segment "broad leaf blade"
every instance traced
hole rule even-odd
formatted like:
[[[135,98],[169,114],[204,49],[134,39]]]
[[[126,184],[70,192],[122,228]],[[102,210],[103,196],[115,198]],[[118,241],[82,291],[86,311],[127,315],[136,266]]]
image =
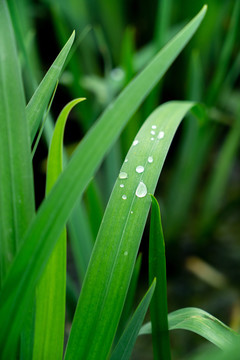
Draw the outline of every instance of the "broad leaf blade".
[[[161,221],[160,211],[158,203],[154,196],[151,196],[152,200],[152,205],[150,229],[149,244],[149,284],[155,277],[157,280],[156,288],[151,302],[150,309],[152,328],[152,336],[154,355],[154,359],[165,359],[163,360],[171,359],[170,344],[168,325],[167,287],[166,270],[165,245]]]
[[[125,330],[122,335],[111,356],[110,360],[127,360],[129,359],[139,332],[142,323],[146,314],[148,307],[153,295],[156,283],[155,279],[152,284],[142,300],[138,306],[131,319]]]
[[[59,238],[37,287],[36,296],[36,312],[35,321],[34,344],[33,359],[46,358],[57,359],[62,360],[64,336],[65,314],[66,278],[66,230],[65,228]],[[47,169],[47,174],[46,195],[50,191],[62,171],[63,155],[63,138],[65,125],[70,111],[75,105],[84,100],[81,98],[72,101],[64,107],[58,118],[52,139],[49,151]]]
[[[6,1],[1,1],[0,6],[0,110],[0,179],[1,183],[0,188],[0,237],[1,241],[0,258],[1,269],[0,274],[0,284],[3,282],[23,236],[34,214],[34,196],[33,181],[29,139],[27,122],[25,115],[25,104],[24,93],[19,62],[15,42],[14,35]]]
[[[47,262],[53,248],[78,198],[82,193],[89,181],[100,164],[104,156],[119,134],[122,129],[144,98],[168,68],[199,26],[206,12],[205,6],[200,13],[164,48],[157,55],[149,65],[142,71],[140,75],[131,82],[117,99],[106,111],[80,144],[64,172],[60,176],[56,184],[40,208],[36,217],[24,239],[24,244],[15,260],[0,297],[0,316],[5,332],[0,334],[0,348],[3,354],[6,354],[20,329],[29,302],[34,293],[35,286]]]
[[[187,102],[173,102],[164,104],[152,113],[139,132],[127,156],[115,185],[103,219],[93,251],[80,296],[72,327],[66,352],[66,359],[82,358],[87,359],[106,359],[114,337],[126,296],[150,204],[150,197],[147,192],[153,193],[164,161],[174,134],[181,120],[194,103]],[[145,171],[137,167],[143,166]]]
[[[45,111],[52,95],[55,86],[61,73],[64,63],[73,43],[75,35],[75,32],[73,32],[69,39],[55,60],[37,88],[29,102],[26,108],[26,114],[29,125],[30,132],[31,136],[31,142],[33,142],[34,138],[39,127]]]
[[[188,330],[198,334],[222,349],[225,350],[237,343],[240,339],[240,335],[235,332],[219,320],[205,311],[197,308],[184,308],[170,313],[168,318],[169,322],[169,330],[180,329]],[[140,331],[139,335],[147,334],[151,334],[151,324],[149,323],[143,326]]]

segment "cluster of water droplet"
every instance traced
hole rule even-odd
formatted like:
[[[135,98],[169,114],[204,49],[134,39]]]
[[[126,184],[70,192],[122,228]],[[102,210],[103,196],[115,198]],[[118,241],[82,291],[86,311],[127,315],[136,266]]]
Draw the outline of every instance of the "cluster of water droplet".
[[[147,194],[147,188],[143,181],[140,181],[137,188],[135,193],[137,197],[142,198],[146,196]],[[152,124],[150,133],[151,135],[151,141],[155,141],[155,137],[157,128],[157,126]],[[143,165],[138,165],[136,168],[136,172],[139,174],[143,173],[145,169]],[[125,172],[120,172],[119,177],[119,179],[123,180],[128,178],[128,174]],[[157,139],[159,140],[163,138],[165,134],[164,133],[162,130],[158,132]],[[147,160],[150,165],[154,161],[152,156],[149,156]],[[134,147],[139,144],[139,140],[135,139],[133,142],[132,146],[134,146]],[[127,198],[126,194],[122,195],[122,199],[124,200],[128,199]],[[122,182],[119,187],[124,188],[124,184]],[[124,162],[128,162],[128,158],[127,160],[126,158]],[[131,214],[133,213],[131,210]]]

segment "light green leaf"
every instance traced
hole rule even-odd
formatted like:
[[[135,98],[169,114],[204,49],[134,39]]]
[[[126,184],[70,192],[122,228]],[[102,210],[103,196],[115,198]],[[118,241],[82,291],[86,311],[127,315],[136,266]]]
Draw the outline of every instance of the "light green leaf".
[[[110,105],[95,125],[81,142],[68,165],[61,175],[46,199],[42,204],[35,219],[29,228],[24,238],[24,243],[16,258],[0,295],[0,315],[2,326],[6,331],[0,333],[0,347],[2,354],[7,355],[16,339],[21,328],[27,307],[34,293],[35,286],[45,267],[54,246],[75,204],[98,167],[107,151],[114,142],[131,116],[156,83],[160,79],[182,49],[190,39],[197,29],[205,14],[206,10],[206,5],[195,18],[170,42],[161,50],[147,67],[127,86],[114,103]]]
[[[154,359],[158,359],[171,360],[170,343],[168,325],[167,287],[166,270],[165,245],[160,213],[160,209],[157,201],[154,196],[151,196],[152,200],[151,221],[150,225],[149,248],[149,282],[150,284],[155,277],[157,281],[156,287],[150,307],[151,322],[153,331],[152,332],[152,336],[154,355]]]
[[[54,89],[61,73],[64,63],[73,43],[75,35],[75,32],[73,32],[69,39],[55,60],[37,88],[29,102],[26,108],[26,114],[29,125],[30,132],[31,136],[31,142],[33,142],[34,138],[39,127],[45,111],[52,95]]]
[[[63,351],[65,316],[66,277],[66,229],[64,229],[57,242],[41,278],[36,290],[36,310],[35,321],[34,344],[33,359],[37,360],[38,358],[62,359]],[[49,151],[47,167],[47,174],[46,195],[50,191],[62,171],[63,155],[63,138],[65,125],[70,111],[75,105],[84,100],[84,98],[80,98],[72,101],[64,107],[58,118],[53,135]]]
[[[70,335],[66,352],[66,360],[78,358],[89,359],[106,359],[111,347],[124,303],[132,273],[151,200],[148,193],[153,193],[164,161],[174,134],[180,122],[186,113],[194,104],[189,102],[171,102],[163,105],[153,112],[143,125],[127,155],[126,160],[123,165],[118,179],[116,182],[101,225],[82,288]]]
[[[22,238],[34,214],[34,195],[32,169],[28,128],[25,113],[25,106],[24,91],[21,77],[21,73],[12,26],[6,1],[1,1],[0,5],[0,115],[1,119],[0,124],[0,237],[1,241],[0,246],[0,287],[5,278],[9,268],[18,249]]]
[[[169,322],[169,330],[180,329],[188,330],[198,334],[222,349],[225,350],[237,343],[240,339],[240,335],[235,332],[219,320],[205,311],[197,308],[184,308],[170,313],[168,318]],[[147,334],[151,334],[151,324],[147,323],[140,329],[139,335]]]
[[[156,283],[155,279],[152,284],[137,308],[127,326],[120,339],[118,343],[114,349],[110,359],[113,360],[128,360],[130,357],[142,323],[146,314],[148,307],[153,295]]]

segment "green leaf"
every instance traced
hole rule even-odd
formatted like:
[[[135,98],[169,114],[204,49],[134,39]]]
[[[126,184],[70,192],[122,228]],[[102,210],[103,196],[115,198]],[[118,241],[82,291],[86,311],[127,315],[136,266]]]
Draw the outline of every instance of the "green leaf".
[[[26,114],[29,125],[30,132],[31,136],[31,142],[33,142],[34,138],[39,127],[45,111],[52,95],[54,89],[61,73],[64,63],[73,43],[75,35],[75,32],[73,32],[69,39],[55,60],[37,88],[29,102],[26,108]]]
[[[70,243],[79,280],[81,282],[83,281],[87,268],[91,254],[94,242],[94,240],[89,222],[84,204],[79,200],[79,204],[76,204],[69,219],[67,224],[70,238]]]
[[[118,179],[116,182],[101,225],[82,288],[70,335],[66,352],[66,360],[78,358],[89,359],[106,359],[114,337],[126,296],[135,262],[140,241],[144,228],[150,204],[150,197],[148,193],[153,193],[164,161],[174,134],[181,120],[194,103],[188,102],[170,102],[161,106],[153,112],[143,125],[127,155],[126,160],[123,165]],[[141,168],[136,167],[143,166],[145,171]]]
[[[25,115],[25,106],[24,91],[21,77],[21,73],[12,26],[6,1],[1,1],[0,4],[0,109],[1,118],[0,125],[0,237],[1,241],[0,258],[0,287],[4,280],[15,255],[20,245],[21,240],[34,214],[34,197],[33,180],[29,137],[27,123]]]
[[[114,142],[128,120],[153,87],[162,76],[197,29],[205,14],[206,10],[206,5],[197,16],[170,42],[161,50],[147,67],[127,86],[114,103],[110,105],[95,125],[81,142],[68,165],[61,175],[46,199],[42,204],[36,216],[24,238],[24,243],[16,258],[0,295],[0,315],[2,326],[6,331],[0,333],[0,347],[2,354],[7,355],[16,339],[21,328],[27,307],[34,293],[35,286],[45,267],[52,250],[75,204],[98,167],[107,151]]]
[[[211,349],[207,351],[205,349],[204,353],[202,350],[199,354],[199,351],[197,352],[198,353],[187,358],[187,360],[210,360],[208,359],[215,360],[239,360],[240,347],[239,344],[235,344],[235,345],[231,347],[231,348],[225,351],[222,351],[218,349]]]
[[[217,64],[216,73],[215,71],[214,77],[208,91],[207,98],[206,100],[208,105],[213,104],[216,100],[218,96],[223,81],[226,76],[231,58],[235,42],[239,33],[239,29],[240,7],[240,2],[236,0],[234,7],[231,18],[231,20],[228,32],[222,48],[222,51],[219,57]]]
[[[235,332],[219,320],[205,311],[197,308],[184,308],[170,313],[168,318],[169,322],[169,330],[181,329],[188,330],[196,333],[203,337],[214,344],[220,348],[224,350],[228,349],[235,344],[240,341],[240,335]],[[151,334],[151,324],[147,323],[140,329],[139,335],[147,334]]]
[[[150,228],[149,247],[149,282],[150,284],[155,277],[157,281],[156,287],[150,307],[150,311],[152,327],[152,336],[154,355],[154,359],[165,359],[163,360],[171,359],[170,344],[168,325],[167,287],[166,270],[165,245],[162,227],[160,211],[158,203],[154,196],[151,196],[152,200],[152,207]]]
[[[130,357],[140,329],[142,323],[146,314],[148,307],[153,295],[156,283],[155,278],[152,284],[142,300],[138,306],[120,339],[118,343],[114,349],[110,359],[113,360],[128,360]]]
[[[226,138],[223,144],[208,183],[206,189],[204,197],[202,211],[200,221],[200,230],[203,234],[207,231],[213,226],[215,218],[219,209],[231,170],[239,148],[240,138],[240,112],[238,112],[238,117],[235,121]]]
[[[66,275],[66,229],[64,229],[57,242],[41,278],[36,290],[36,312],[35,321],[34,344],[33,359],[45,358],[58,359],[62,359],[63,351],[65,316]],[[63,138],[65,125],[70,111],[74,106],[85,99],[81,98],[72,101],[64,107],[59,116],[55,127],[49,151],[47,167],[46,196],[51,189],[62,171],[63,155]]]
[[[137,258],[134,268],[131,280],[126,298],[121,316],[118,326],[117,332],[114,341],[117,342],[122,334],[127,323],[130,318],[133,308],[134,304],[134,300],[136,293],[137,286],[140,273],[141,266],[142,260],[142,254],[140,253]]]

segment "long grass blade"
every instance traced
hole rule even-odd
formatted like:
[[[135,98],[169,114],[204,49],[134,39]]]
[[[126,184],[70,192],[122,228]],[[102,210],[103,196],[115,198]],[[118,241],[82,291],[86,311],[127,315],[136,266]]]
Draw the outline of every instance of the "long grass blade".
[[[107,151],[113,143],[128,120],[140,104],[167,69],[198,28],[206,12],[206,5],[195,18],[163,49],[159,52],[149,65],[128,85],[116,100],[106,111],[80,144],[71,160],[46,199],[42,204],[35,219],[29,228],[24,238],[24,243],[16,258],[0,295],[0,318],[5,331],[0,334],[0,348],[5,357],[11,351],[13,344],[21,328],[27,306],[33,295],[36,284],[45,267],[52,250],[76,202],[101,162]]]
[[[38,285],[36,291],[36,306],[34,344],[33,359],[37,360],[38,358],[62,359],[63,351],[65,316],[66,277],[66,229],[64,229],[58,240]],[[46,195],[48,194],[62,171],[63,164],[63,137],[65,125],[70,111],[75,105],[84,100],[84,98],[80,98],[72,101],[64,107],[58,118],[49,150],[47,172]]]
[[[155,278],[149,289],[140,303],[137,308],[127,326],[113,352],[110,358],[112,360],[128,360],[130,357],[136,340],[142,323],[146,314],[148,308],[153,295],[156,283]]]
[[[32,168],[30,150],[30,143],[28,133],[28,127],[25,114],[25,106],[24,91],[21,77],[21,73],[14,35],[6,1],[1,1],[0,6],[0,110],[1,117],[0,126],[0,224],[0,287],[4,280],[15,255],[20,246],[21,240],[35,212]]]
[[[168,325],[167,289],[166,268],[165,245],[161,221],[160,209],[157,201],[154,196],[151,196],[152,200],[152,205],[150,229],[149,246],[149,282],[151,283],[153,278],[157,279],[156,289],[151,302],[150,309],[152,328],[152,336],[154,355],[154,359],[162,359],[166,360],[171,359],[170,343]]]
[[[208,184],[207,185],[206,192],[204,198],[200,221],[200,232],[203,234],[209,231],[212,227],[214,223],[214,220],[220,208],[220,204],[222,199],[233,164],[236,157],[240,142],[240,118],[238,118],[237,118],[234,123],[228,134],[226,139],[221,149],[214,169],[212,173]],[[238,117],[239,117],[240,113],[239,112]]]
[[[185,309],[180,309],[169,314],[168,318],[169,322],[169,330],[182,329],[191,331],[201,336],[214,344],[218,347],[223,350],[227,350],[228,349],[239,341],[240,335],[227,326],[219,320],[205,311],[197,308],[183,308]],[[151,323],[146,323],[141,329],[139,335],[147,334],[151,334]]]
[[[189,102],[171,102],[159,107],[146,121],[137,135],[128,153],[120,172],[119,178],[116,182],[101,225],[84,281],[73,323],[65,356],[67,360],[76,358],[93,359],[106,359],[111,347],[120,317],[129,285],[150,204],[150,197],[148,193],[154,191],[161,169],[174,134],[180,121],[193,104]]]
[[[69,39],[57,57],[44,77],[27,105],[26,110],[26,114],[29,125],[30,132],[31,136],[31,141],[32,143],[39,127],[45,111],[52,95],[55,86],[61,73],[64,63],[73,43],[75,35],[75,32],[73,32]]]

